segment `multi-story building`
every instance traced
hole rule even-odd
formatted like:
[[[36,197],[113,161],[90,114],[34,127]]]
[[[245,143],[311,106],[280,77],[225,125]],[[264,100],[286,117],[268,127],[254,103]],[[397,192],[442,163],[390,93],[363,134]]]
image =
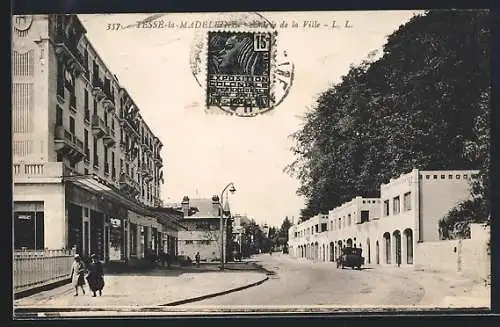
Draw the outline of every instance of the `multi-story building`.
[[[166,213],[156,213],[152,208],[161,206],[160,184],[163,180],[161,149],[163,144],[152,132],[140,114],[138,107],[118,79],[108,68],[87,37],[85,28],[76,15],[31,15],[13,17],[12,50],[13,101],[12,105],[13,127],[14,232],[15,248],[52,249],[75,249],[84,256],[92,252],[107,260],[125,260],[142,257],[148,249],[155,251],[160,249],[166,235],[173,227],[159,224],[157,216]],[[160,221],[176,216],[173,211],[168,217]]]
[[[193,261],[198,251],[202,260],[207,261],[213,261],[220,260],[221,256],[221,239],[220,226],[222,212],[224,215],[223,226],[223,238],[224,236],[223,248],[225,259],[229,256],[228,249],[232,249],[232,227],[228,202],[226,201],[224,207],[224,212],[221,211],[221,205],[218,196],[215,195],[211,198],[205,198],[191,199],[187,196],[184,197],[181,204],[171,204],[176,209],[181,209],[183,213],[182,225],[187,229],[178,231],[178,247],[179,255],[189,256]],[[231,235],[228,239],[227,235]]]
[[[306,221],[292,226],[289,232],[291,255],[324,261],[333,261],[339,256],[341,247],[357,247],[362,249],[367,264],[412,264],[416,263],[415,252],[416,242],[430,242],[439,240],[439,232],[438,223],[446,214],[460,202],[470,198],[470,179],[478,172],[473,170],[461,171],[422,171],[415,169],[409,173],[403,174],[380,187],[380,198],[366,198],[358,197],[330,211],[328,217],[326,239],[314,236],[322,215],[314,217]]]

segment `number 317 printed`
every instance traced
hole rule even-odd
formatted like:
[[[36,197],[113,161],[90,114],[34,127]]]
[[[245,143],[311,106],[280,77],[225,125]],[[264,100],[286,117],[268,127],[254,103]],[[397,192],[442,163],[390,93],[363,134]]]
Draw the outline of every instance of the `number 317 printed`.
[[[254,51],[269,51],[271,41],[271,37],[269,33],[255,33],[254,36]]]

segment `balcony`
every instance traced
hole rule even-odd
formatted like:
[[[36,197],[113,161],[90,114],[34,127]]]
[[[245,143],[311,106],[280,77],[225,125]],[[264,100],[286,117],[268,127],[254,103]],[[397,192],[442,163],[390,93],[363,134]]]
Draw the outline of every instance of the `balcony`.
[[[103,141],[105,145],[109,147],[113,147],[116,143],[114,132],[109,126],[105,126],[106,133],[103,136]]]
[[[77,47],[80,40],[86,32],[85,28],[81,24],[76,15],[60,15],[57,17],[56,30],[54,41],[56,54],[65,64],[67,68],[77,76],[86,72],[85,60]]]
[[[158,198],[154,197],[153,201],[154,207],[163,207],[164,205],[163,199],[162,201],[160,198]]]
[[[138,195],[140,192],[140,187],[139,183],[132,178],[132,177],[125,173],[121,173],[120,176],[119,180],[120,190],[129,195],[134,196]]]
[[[98,138],[102,137],[108,133],[108,130],[104,120],[94,113],[92,116],[92,131],[94,135]]]
[[[63,171],[63,162],[52,162],[30,163],[17,163],[13,162],[13,180],[15,184],[32,183],[59,183],[62,181]]]
[[[70,132],[66,130],[63,126],[59,125],[60,126],[56,126],[55,133],[55,148],[56,152],[60,153],[67,158],[70,163],[74,165],[79,162],[85,158],[85,153],[84,149],[83,142]]]
[[[111,113],[115,111],[115,106],[113,102],[107,98],[104,98],[104,100],[102,100],[102,104],[105,110]]]
[[[120,124],[124,129],[125,133],[127,133],[132,136],[136,137],[138,140],[140,137],[140,135],[138,131],[138,127],[133,124],[129,119],[130,118],[124,118],[120,119]]]
[[[142,176],[145,181],[149,181],[153,179],[154,178],[153,173],[151,169],[146,163],[142,163],[141,167],[141,171],[140,171]]]
[[[103,81],[94,73],[93,79],[92,82],[93,87],[92,90],[92,96],[94,96],[98,102],[102,100],[106,97],[106,94],[104,92]]]
[[[73,111],[75,113],[77,112],[76,95],[74,93],[70,93],[70,102],[69,106],[71,111]]]
[[[160,156],[156,156],[154,159],[154,160],[156,164],[159,168],[163,167],[163,160]]]

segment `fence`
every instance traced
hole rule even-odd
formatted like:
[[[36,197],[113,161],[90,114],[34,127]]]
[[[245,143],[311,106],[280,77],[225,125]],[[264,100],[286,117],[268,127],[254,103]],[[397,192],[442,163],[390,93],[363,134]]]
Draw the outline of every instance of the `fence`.
[[[13,254],[13,287],[14,293],[25,291],[37,287],[43,286],[64,280],[69,279],[73,260],[74,250],[15,250]]]

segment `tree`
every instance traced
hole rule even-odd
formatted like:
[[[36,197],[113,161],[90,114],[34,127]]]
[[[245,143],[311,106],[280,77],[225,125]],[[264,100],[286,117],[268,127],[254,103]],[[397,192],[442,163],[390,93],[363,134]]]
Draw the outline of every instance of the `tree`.
[[[303,117],[304,123],[301,129],[292,135],[294,145],[291,150],[297,158],[284,170],[301,181],[297,193],[306,197],[306,205],[301,212],[301,219],[305,220],[319,213],[325,213],[357,196],[377,197],[379,185],[412,169],[478,169],[482,159],[470,157],[467,152],[480,153],[470,144],[479,141],[478,129],[483,131],[483,140],[489,132],[477,125],[489,108],[485,101],[490,82],[490,39],[488,11],[449,10],[435,10],[413,18],[389,36],[383,50],[383,56],[377,60],[370,56],[358,66],[352,66],[341,82],[328,89],[319,96],[314,105]]]

